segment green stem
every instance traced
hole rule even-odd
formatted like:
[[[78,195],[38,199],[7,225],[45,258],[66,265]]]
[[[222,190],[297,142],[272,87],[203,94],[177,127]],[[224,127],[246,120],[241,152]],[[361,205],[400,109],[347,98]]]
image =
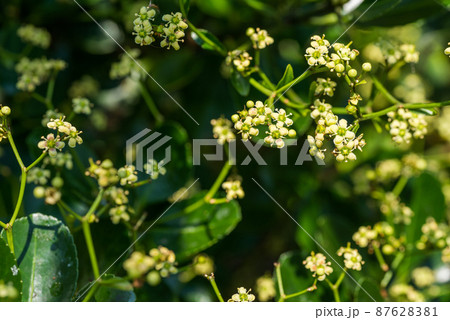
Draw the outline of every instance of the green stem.
[[[388,272],[387,271],[381,282],[381,288],[386,288],[391,280],[394,274],[394,271],[398,268],[400,264],[403,260],[405,256],[405,253],[403,252],[399,252],[395,257],[392,263],[391,268]]]
[[[2,228],[7,229],[8,227],[8,225],[4,223],[1,221],[0,220],[0,225]]]
[[[419,103],[401,104],[397,104],[376,112],[364,115],[363,116],[360,120],[362,121],[375,118],[386,115],[388,112],[392,111],[396,111],[399,107],[403,107],[407,109],[413,109],[442,107],[450,105],[450,100],[447,100],[447,101],[431,103]]]
[[[13,139],[12,135],[10,131],[8,131],[7,136],[9,142],[11,146],[17,160],[22,171],[26,170],[26,168],[20,156]]]
[[[74,217],[80,221],[83,221],[83,217],[82,217],[79,215],[74,211],[62,200],[61,199],[58,203],[60,206],[70,214],[74,216]]]
[[[286,296],[284,290],[283,282],[281,274],[281,267],[280,263],[274,263],[278,286],[280,297],[278,301],[279,302],[283,302]]]
[[[341,302],[340,297],[339,291],[339,287],[334,284],[327,278],[326,279],[326,280],[329,286],[332,291],[334,296],[335,302]],[[345,273],[344,274],[345,276]]]
[[[224,300],[217,285],[215,281],[214,275],[210,275],[212,276],[207,276],[208,281],[209,280],[212,287],[217,297],[220,302],[224,302]]]
[[[347,269],[345,267],[344,271],[343,271],[334,285],[336,288],[340,288],[339,287],[345,277]]]
[[[230,201],[229,199],[225,198],[219,198],[217,199],[212,199],[208,202],[211,204],[215,204],[213,205],[219,204],[226,203]]]
[[[38,164],[44,159],[47,154],[46,152],[43,152],[34,162],[27,167],[26,168],[26,172],[27,172],[32,168]]]
[[[402,175],[395,185],[393,190],[392,193],[398,197],[401,193],[406,185],[408,181],[409,180],[407,176]]]
[[[267,75],[259,68],[258,69],[258,73],[262,80],[269,86],[271,87],[269,88],[273,90],[275,89],[275,85],[271,82]]]
[[[262,93],[268,96],[270,96],[274,93],[272,91],[261,84],[255,79],[254,78],[250,78],[249,81],[250,84],[256,89]]]
[[[284,92],[305,79],[311,75],[317,73],[323,72],[328,70],[328,68],[326,67],[321,67],[319,68],[311,68],[302,73],[301,75],[282,87],[277,90],[276,92],[279,93],[284,93]]]
[[[316,286],[317,280],[316,278],[312,286],[307,288],[306,289],[292,294],[286,295],[285,294],[284,300],[287,300],[294,297],[299,296],[312,291],[316,289]]]
[[[100,285],[99,281],[95,282],[89,290],[85,297],[85,298],[81,301],[86,302],[90,301],[93,296],[97,290]]]
[[[214,183],[206,195],[205,194],[204,200],[205,202],[209,202],[214,196],[220,187],[220,186],[228,174],[229,170],[231,169],[232,165],[230,161],[226,161],[219,175]]]
[[[147,180],[140,181],[132,184],[131,185],[127,185],[128,188],[136,188],[142,186],[151,182],[153,181],[151,179],[147,179]]]
[[[149,93],[148,90],[143,82],[139,81],[139,86],[141,94],[145,101],[147,106],[148,106],[149,110],[155,119],[157,125],[160,125],[163,121],[164,119],[162,115],[157,108],[155,103]]]
[[[93,272],[95,279],[98,279],[100,276],[97,260],[94,246],[91,233],[90,228],[89,222],[87,220],[83,220],[82,223],[82,227],[88,250]]]
[[[389,270],[389,267],[385,261],[383,256],[380,250],[379,245],[375,244],[374,243],[373,247],[376,257],[382,270],[386,272]]]
[[[92,205],[87,213],[83,218],[84,220],[88,221],[90,220],[90,216],[95,213],[95,211],[99,205],[103,197],[104,191],[104,189],[100,189],[100,190],[97,196]]]
[[[385,97],[390,103],[395,104],[400,104],[401,102],[392,95],[375,76],[371,76],[372,80],[375,86]]]
[[[24,193],[26,184],[26,177],[27,179],[26,171],[23,170],[22,172],[19,193],[15,209],[12,216],[10,221],[9,224],[12,227],[17,217],[21,207],[23,200]]]

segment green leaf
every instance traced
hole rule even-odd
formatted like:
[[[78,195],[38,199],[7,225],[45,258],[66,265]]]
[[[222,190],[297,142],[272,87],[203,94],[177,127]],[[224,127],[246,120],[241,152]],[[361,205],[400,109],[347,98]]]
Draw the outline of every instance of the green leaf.
[[[430,116],[433,116],[438,115],[439,111],[435,108],[421,108],[419,109],[412,109],[411,112],[422,114]]]
[[[353,14],[353,18],[361,17],[358,21],[358,25],[371,26],[388,26],[403,25],[441,13],[445,11],[444,7],[437,1],[409,0],[378,0],[371,8],[370,5],[374,3],[370,1],[364,1]],[[362,13],[370,7],[366,14]]]
[[[97,302],[136,302],[136,297],[132,285],[127,281],[121,278],[111,275],[106,275],[102,276],[102,283],[100,287],[97,291],[94,297]]]
[[[67,227],[60,221],[53,217],[44,215],[40,213],[34,213],[26,217],[16,220],[13,227],[14,246],[17,259],[22,274],[23,284],[23,292],[22,301],[70,301],[75,291],[78,275],[78,263],[77,254],[73,239]],[[6,232],[1,232],[2,239],[6,239]]]
[[[208,39],[207,41],[206,41],[194,31],[191,32],[191,36],[194,41],[204,49],[207,50],[216,51],[222,54],[222,55],[226,55],[227,54],[227,50],[217,37],[207,30],[203,29],[197,29],[197,32]]]
[[[18,267],[17,261],[14,256],[11,252],[9,247],[4,240],[0,238],[0,284],[8,285],[12,285],[17,291],[17,297],[14,299],[9,299],[6,301],[10,302],[21,301],[22,293],[22,282],[21,273]],[[3,301],[1,297],[0,296],[0,301]]]
[[[289,63],[286,68],[283,76],[277,85],[276,88],[277,89],[281,88],[289,83],[294,80],[294,74],[292,66]]]
[[[191,199],[179,202],[172,206],[166,214],[160,219],[160,223],[153,227],[150,232],[146,235],[146,239],[150,240],[149,247],[158,245],[162,245],[167,247],[175,252],[178,261],[184,260],[210,247],[227,235],[233,230],[241,219],[241,211],[237,202],[233,200],[228,203],[213,205],[205,203],[201,204],[198,208],[191,212],[187,213],[183,212],[186,207],[200,199],[205,195],[205,192],[200,192]]]
[[[249,93],[250,89],[250,85],[249,81],[245,78],[240,73],[233,69],[231,73],[231,82],[233,86],[236,90],[241,96],[247,96]]]

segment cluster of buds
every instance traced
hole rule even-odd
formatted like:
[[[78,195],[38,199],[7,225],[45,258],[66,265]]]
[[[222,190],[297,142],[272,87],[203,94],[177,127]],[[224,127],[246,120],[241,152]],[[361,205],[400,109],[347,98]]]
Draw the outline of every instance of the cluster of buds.
[[[5,121],[1,121],[4,120],[2,119],[7,117],[11,114],[11,110],[10,107],[6,106],[2,106],[0,103],[0,143],[3,139],[7,139],[7,129],[4,125]]]
[[[252,289],[247,290],[247,289],[243,287],[239,287],[238,289],[237,287],[237,293],[232,295],[232,297],[227,301],[230,302],[252,302],[255,300],[255,296],[252,294],[250,294],[251,290]]]
[[[99,186],[104,188],[115,185],[119,182],[119,178],[117,173],[117,169],[115,168],[113,163],[111,160],[107,159],[103,161],[98,160],[94,163],[93,159],[89,159],[90,165],[87,169],[85,173],[86,176],[90,176],[98,181]]]
[[[429,286],[433,284],[435,281],[435,275],[433,270],[428,267],[420,267],[413,270],[411,276],[416,286],[420,288],[424,288]]]
[[[58,151],[62,151],[65,146],[64,140],[68,142],[69,147],[74,148],[77,144],[81,144],[84,142],[80,136],[82,132],[77,130],[77,128],[70,123],[66,121],[63,115],[60,119],[52,119],[47,123],[47,127],[57,131],[56,136],[52,132],[46,136],[41,136],[42,140],[38,144],[38,148],[42,149],[44,153],[47,152],[51,157],[55,157]]]
[[[118,62],[112,63],[110,71],[110,79],[120,79],[126,77],[130,77],[133,79],[138,80],[144,77],[144,72],[139,66],[133,59],[135,60],[139,57],[140,53],[140,49],[133,49],[128,51],[128,54],[123,54]]]
[[[345,45],[341,43],[335,43],[331,45],[329,41],[325,39],[325,35],[319,36],[318,34],[311,37],[310,47],[306,49],[305,59],[306,57],[308,63],[311,67],[318,66],[325,66],[332,72],[336,72],[337,76],[347,75],[351,78],[357,78],[354,82],[359,83],[358,72],[355,68],[351,66],[351,61],[354,61],[359,54],[358,50],[350,48],[351,42],[349,44]],[[371,71],[371,67],[370,63],[364,63],[361,69],[365,72]]]
[[[422,234],[417,244],[417,247],[419,250],[432,249],[436,248],[441,250],[450,245],[450,228],[448,224],[441,223],[437,223],[433,217],[428,217],[425,224],[421,228]]]
[[[245,34],[249,37],[253,44],[253,48],[256,49],[263,49],[270,45],[274,43],[274,38],[270,37],[267,31],[263,29],[257,28],[256,29],[252,28],[248,28]]]
[[[44,57],[43,58],[35,59],[31,60],[24,56],[18,63],[15,68],[19,76],[18,81],[16,85],[18,89],[25,91],[32,92],[36,89],[36,87],[48,80],[51,75],[62,70],[66,68],[66,63],[61,60],[48,59]]]
[[[399,62],[410,63],[417,63],[419,60],[419,52],[416,51],[415,45],[406,43],[399,46],[398,45],[394,45],[390,43],[381,45],[381,51],[383,55],[386,64],[391,66]]]
[[[270,300],[274,298],[276,294],[275,284],[271,276],[269,275],[265,275],[263,276],[258,278],[256,282],[256,292],[258,296],[259,301],[265,302]]]
[[[232,130],[232,122],[229,120],[222,117],[217,119],[212,119],[210,123],[213,127],[213,134],[214,138],[216,138],[218,143],[222,145],[233,140],[235,140],[236,137]]]
[[[187,24],[184,20],[182,14],[179,12],[163,15],[162,18],[163,24],[158,25],[151,23],[155,20],[156,10],[150,7],[143,6],[138,13],[135,14],[136,18],[133,22],[134,24],[134,32],[132,33],[135,37],[135,42],[141,46],[150,45],[156,41],[155,37],[161,37],[160,47],[174,48],[175,50],[179,50],[180,48],[179,42],[183,42],[185,34],[184,30],[188,28]]]
[[[238,177],[230,178],[226,181],[222,183],[222,188],[225,190],[226,194],[226,198],[229,202],[233,199],[242,198],[246,195],[245,194],[241,184],[243,182],[242,181],[241,177],[237,176]]]
[[[427,132],[427,127],[428,125],[425,119],[425,115],[421,114],[414,113],[404,108],[399,108],[395,111],[392,111],[387,114],[388,118],[390,131],[393,141],[399,144],[405,143],[410,144],[412,136],[416,139],[423,139]]]
[[[395,195],[390,192],[385,194],[380,206],[380,211],[387,216],[392,217],[395,224],[399,224],[401,223],[407,225],[411,223],[411,218],[413,217],[414,213],[411,208],[400,202],[399,198]]]
[[[424,302],[425,300],[424,296],[419,292],[415,290],[412,286],[405,284],[394,284],[389,290],[389,294],[394,301],[401,302]]]
[[[279,148],[283,148],[285,144],[283,140],[287,137],[294,138],[297,132],[293,129],[288,129],[293,125],[293,120],[290,118],[291,114],[287,114],[285,110],[281,108],[274,111],[265,105],[260,101],[252,102],[254,101],[249,100],[243,110],[232,116],[231,118],[234,123],[234,127],[242,136],[242,140],[247,141],[253,136],[259,136],[259,130],[256,126],[266,126],[268,130],[264,133],[268,134],[264,139],[265,143],[271,146],[275,145]]]
[[[34,46],[43,48],[45,49],[49,47],[51,39],[50,33],[46,30],[42,28],[38,28],[32,25],[25,25],[20,27],[17,31],[17,35],[21,38],[21,40]]]
[[[330,267],[331,263],[326,261],[326,256],[320,253],[315,254],[314,252],[311,252],[311,255],[306,258],[307,259],[302,262],[305,266],[305,268],[309,270],[313,273],[313,277],[317,277],[317,281],[322,281],[333,272],[333,270],[331,266]]]
[[[214,273],[214,262],[208,255],[204,254],[199,254],[194,257],[192,264],[184,271],[179,275],[179,280],[185,283],[190,281],[197,276],[203,276]]]
[[[53,166],[61,168],[65,167],[66,169],[70,170],[73,168],[73,164],[72,155],[68,152],[60,152],[54,157],[48,157],[44,158],[43,162],[44,166],[50,165]]]
[[[162,278],[166,278],[177,272],[176,263],[176,257],[174,252],[162,246],[150,250],[148,255],[137,251],[132,253],[129,259],[124,262],[123,267],[127,272],[129,277],[136,280],[140,280],[146,275],[146,280],[150,285],[155,286],[159,284]]]
[[[29,172],[27,176],[27,182],[37,185],[33,190],[34,197],[39,199],[44,198],[46,204],[50,205],[54,205],[60,200],[62,195],[61,190],[64,184],[64,180],[58,175],[51,179],[51,172],[49,169],[34,167]]]
[[[356,233],[354,233],[352,238],[355,243],[362,248],[369,247],[369,252],[372,252],[373,247],[381,247],[383,253],[387,255],[391,255],[397,251],[404,251],[404,244],[405,240],[404,237],[396,238],[394,234],[394,229],[389,223],[385,222],[377,222],[373,228],[369,226],[361,226]]]
[[[128,206],[128,199],[129,191],[119,187],[114,186],[107,189],[105,193],[105,197],[112,207],[109,211],[110,218],[113,224],[117,224],[123,221],[128,222],[130,219],[130,213],[134,213],[132,208]]]
[[[314,93],[316,96],[325,95],[330,97],[334,97],[334,92],[337,84],[329,78],[326,79],[322,78],[317,78],[316,81],[317,85]]]
[[[356,156],[354,152],[357,149],[361,151],[366,144],[362,134],[357,138],[353,130],[353,126],[349,125],[345,119],[339,119],[332,111],[332,106],[324,101],[316,99],[312,107],[311,117],[316,121],[317,125],[314,137],[308,135],[308,141],[310,145],[310,149],[309,151],[311,155],[324,159],[325,157],[323,146],[325,138],[333,139],[333,141],[335,148],[333,152],[338,162],[348,161],[352,161],[356,160]]]
[[[88,115],[91,113],[91,109],[93,105],[87,98],[83,98],[79,97],[80,98],[76,98],[72,99],[72,105],[74,113],[79,114],[83,114]]]
[[[343,256],[344,258],[344,263],[346,268],[352,270],[361,271],[362,267],[362,266],[365,262],[362,260],[362,256],[360,254],[357,249],[353,249],[350,247],[350,243],[348,243],[347,247],[341,247],[337,252],[338,256]]]
[[[231,65],[235,67],[237,71],[241,72],[245,72],[250,66],[252,58],[248,52],[243,50],[234,50],[230,52],[229,52],[227,57],[225,61],[228,66],[232,66]]]

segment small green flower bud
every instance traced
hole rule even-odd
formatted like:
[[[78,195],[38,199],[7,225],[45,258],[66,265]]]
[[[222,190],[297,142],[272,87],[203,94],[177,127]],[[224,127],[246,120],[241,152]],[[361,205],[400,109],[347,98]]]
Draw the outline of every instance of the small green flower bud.
[[[62,188],[64,184],[64,180],[60,177],[56,177],[51,180],[51,182],[52,186],[58,189]]]
[[[450,55],[450,47],[447,47],[444,51],[444,52],[446,55]]]
[[[254,103],[253,101],[249,100],[248,102],[247,100],[246,106],[249,108],[253,108],[255,104]]]
[[[45,188],[41,186],[38,186],[34,188],[33,193],[34,196],[39,199],[40,198],[44,198],[45,196]]]
[[[357,110],[356,106],[352,105],[353,104],[348,104],[346,108],[347,113],[352,115],[355,114],[356,114]]]
[[[294,129],[290,129],[288,133],[288,136],[291,138],[295,138],[297,134],[295,130]]]
[[[351,69],[348,71],[348,75],[353,78],[357,76],[357,70],[355,69]]]
[[[393,246],[389,244],[385,244],[382,248],[382,252],[386,255],[390,255],[394,253],[395,250]]]
[[[150,272],[149,272],[146,278],[147,281],[149,285],[153,286],[157,286],[161,281],[161,276],[160,276],[158,271],[152,271]]]
[[[255,29],[250,27],[250,28],[247,29],[246,34],[248,36],[250,36],[254,34],[255,33]]]
[[[11,109],[7,106],[3,106],[1,109],[1,115],[2,113],[5,117],[6,116],[10,115],[11,111]]]
[[[341,73],[345,71],[345,68],[343,64],[337,64],[335,68],[336,72]]]
[[[232,119],[233,123],[237,123],[235,122],[239,121],[240,118],[238,114],[233,114],[231,118],[231,121]]]
[[[372,68],[371,64],[367,62],[362,65],[362,69],[366,72],[370,72]]]

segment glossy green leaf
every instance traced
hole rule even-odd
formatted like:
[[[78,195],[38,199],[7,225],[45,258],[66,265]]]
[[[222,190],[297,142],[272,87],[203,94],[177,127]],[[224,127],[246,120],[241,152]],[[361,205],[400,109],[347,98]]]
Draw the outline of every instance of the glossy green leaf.
[[[402,25],[444,12],[444,7],[437,0],[433,1],[413,0],[379,0],[372,6],[372,1],[364,1],[356,11],[352,14],[354,18],[362,16],[357,23],[366,26],[371,26],[375,25],[380,26],[389,26]]]
[[[178,261],[184,260],[208,248],[230,233],[241,219],[241,212],[239,204],[234,200],[228,203],[213,205],[204,203],[192,212],[184,213],[183,209],[195,202],[206,194],[201,192],[191,199],[177,203],[170,208],[169,210],[151,230],[146,236],[146,240],[150,241],[149,246],[162,245],[167,247],[175,252]]]
[[[136,297],[132,285],[127,281],[113,275],[105,275],[101,278],[107,283],[102,283],[102,284],[94,296],[97,302],[136,302]]]
[[[26,217],[18,219],[14,224],[13,231],[15,254],[21,271],[23,282],[23,292],[22,301],[70,301],[75,291],[78,275],[78,263],[77,254],[73,239],[67,227],[60,221],[53,217],[44,215],[40,213],[35,213]],[[6,240],[6,233],[2,231],[1,237]]]
[[[231,82],[233,86],[236,90],[241,96],[247,96],[249,93],[250,89],[250,85],[249,81],[245,78],[238,72],[234,70],[232,70],[231,75]]]
[[[197,29],[200,34],[208,39],[208,41],[206,41],[200,36],[195,32],[191,32],[191,36],[194,41],[204,49],[207,50],[216,51],[224,55],[227,54],[227,50],[217,37],[207,30],[203,29]]]
[[[16,260],[14,256],[11,252],[9,247],[4,240],[0,238],[0,283],[7,285],[12,285],[16,290],[17,296],[13,299],[8,299],[9,302],[16,301],[21,301],[22,293],[22,282],[21,273]],[[0,296],[0,301],[3,301],[1,297]]]
[[[286,68],[283,76],[277,85],[276,88],[277,89],[281,88],[289,83],[293,80],[294,80],[294,74],[292,66],[289,63]]]

